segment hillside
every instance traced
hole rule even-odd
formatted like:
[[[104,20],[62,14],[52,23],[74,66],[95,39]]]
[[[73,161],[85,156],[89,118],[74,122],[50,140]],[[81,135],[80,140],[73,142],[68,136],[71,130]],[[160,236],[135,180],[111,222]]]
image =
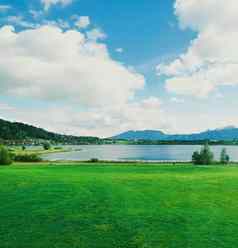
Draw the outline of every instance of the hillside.
[[[11,143],[12,142],[19,142],[23,141],[23,140],[27,142],[31,141],[36,142],[40,142],[46,140],[48,140],[57,143],[79,144],[97,143],[101,140],[100,139],[95,137],[80,137],[67,135],[63,135],[47,131],[41,128],[35,127],[27,124],[15,122],[11,122],[4,120],[0,119],[0,138],[3,142],[3,143],[7,141]]]
[[[119,140],[117,139],[134,140],[150,140],[179,141],[187,141],[208,140],[215,140],[219,141],[224,140],[226,141],[231,140],[238,140],[238,128],[234,127],[226,127],[224,128],[204,131],[204,132],[188,134],[166,134],[160,131],[153,130],[133,131],[129,131],[112,137],[112,139]]]

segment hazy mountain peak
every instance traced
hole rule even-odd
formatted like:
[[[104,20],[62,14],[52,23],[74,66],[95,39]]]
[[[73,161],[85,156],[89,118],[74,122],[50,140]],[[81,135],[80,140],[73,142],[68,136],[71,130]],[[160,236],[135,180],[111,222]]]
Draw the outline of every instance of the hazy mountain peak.
[[[236,129],[237,127],[233,125],[228,125],[230,126],[226,126],[221,128],[215,129],[218,130],[223,130]]]
[[[205,132],[186,134],[167,134],[159,130],[146,130],[128,131],[112,137],[114,139],[137,140],[184,140],[182,141],[191,140],[231,140],[238,139],[238,129],[234,126],[228,126],[221,128],[217,129],[204,131]]]

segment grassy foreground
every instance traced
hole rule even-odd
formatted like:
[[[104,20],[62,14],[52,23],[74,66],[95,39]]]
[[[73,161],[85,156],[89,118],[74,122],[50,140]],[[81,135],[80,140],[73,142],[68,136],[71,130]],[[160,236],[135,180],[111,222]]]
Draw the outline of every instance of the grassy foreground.
[[[198,248],[205,247],[228,248],[237,247],[238,241],[238,167],[210,167],[174,166],[165,166],[143,165],[139,166],[127,165],[87,165],[79,166],[74,165],[70,166],[63,165],[59,166],[46,165],[26,166],[22,165],[7,167],[0,167],[0,248],[128,248],[156,248],[189,247]]]

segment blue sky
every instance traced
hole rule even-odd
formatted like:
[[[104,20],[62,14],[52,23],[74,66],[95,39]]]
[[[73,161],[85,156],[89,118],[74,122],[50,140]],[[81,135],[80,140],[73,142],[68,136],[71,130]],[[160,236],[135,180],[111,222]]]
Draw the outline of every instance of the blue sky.
[[[238,4],[233,0],[232,10],[225,6],[225,0],[218,0],[217,5],[213,0],[203,1],[199,4],[194,0],[188,5],[186,0],[141,0],[137,1],[81,0],[2,0],[0,4],[0,15],[1,27],[0,38],[7,41],[0,43],[0,51],[4,51],[2,57],[7,63],[0,63],[0,118],[26,122],[55,131],[80,135],[91,135],[106,136],[129,129],[162,129],[169,132],[190,132],[230,125],[237,125],[238,120],[234,117],[237,104],[237,80],[234,76],[237,55],[231,53],[236,40],[233,30],[233,24]],[[226,10],[230,17],[223,20],[222,15],[226,15]],[[223,46],[229,40],[228,48]],[[10,25],[14,30],[5,28]],[[82,21],[89,20],[86,24]],[[73,30],[75,35],[70,35]],[[69,42],[69,46],[63,45]]]

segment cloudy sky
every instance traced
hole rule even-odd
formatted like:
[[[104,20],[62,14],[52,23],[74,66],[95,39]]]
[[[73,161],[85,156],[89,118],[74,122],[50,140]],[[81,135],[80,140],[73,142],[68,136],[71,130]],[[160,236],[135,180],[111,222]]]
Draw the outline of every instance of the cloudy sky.
[[[154,0],[124,1],[94,0],[0,0],[0,118],[28,123],[58,132],[77,135],[91,135],[105,137],[129,130],[157,129],[172,133],[186,133],[232,125],[238,126],[238,116],[237,112],[238,102],[238,33],[237,29],[238,17],[238,0]]]

